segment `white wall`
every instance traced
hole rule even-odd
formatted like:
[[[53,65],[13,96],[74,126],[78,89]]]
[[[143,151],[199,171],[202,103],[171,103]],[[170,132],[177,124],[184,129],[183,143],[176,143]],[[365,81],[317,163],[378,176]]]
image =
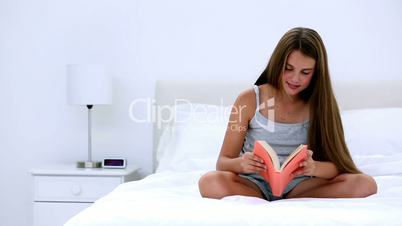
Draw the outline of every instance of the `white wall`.
[[[2,158],[0,167],[0,213],[1,225],[31,225],[31,201],[32,181],[28,172],[31,168],[54,163],[70,163],[86,158],[86,113],[84,109],[65,105],[65,63],[103,63],[108,65],[114,78],[114,105],[107,107],[95,107],[93,115],[93,142],[94,158],[100,159],[109,155],[126,156],[129,162],[142,166],[141,175],[151,173],[152,124],[136,124],[130,121],[128,110],[131,101],[139,97],[153,97],[154,81],[158,79],[233,79],[254,81],[264,68],[272,50],[283,33],[292,27],[301,26],[314,28],[320,33],[327,47],[333,80],[396,79],[402,76],[399,66],[402,61],[402,2],[397,0],[341,1],[256,1],[226,0],[222,1],[154,0],[59,0],[1,0],[0,5],[0,149]],[[136,109],[136,115],[144,114],[144,109]]]

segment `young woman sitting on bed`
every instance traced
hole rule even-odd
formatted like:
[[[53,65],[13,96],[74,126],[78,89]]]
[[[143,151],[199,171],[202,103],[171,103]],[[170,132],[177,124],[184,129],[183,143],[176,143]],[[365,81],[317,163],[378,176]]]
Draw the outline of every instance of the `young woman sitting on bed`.
[[[221,199],[226,196],[241,195],[259,197],[270,201],[285,198],[310,197],[325,198],[349,198],[366,197],[377,192],[376,182],[373,178],[360,172],[357,168],[352,159],[345,142],[342,124],[339,109],[332,90],[325,47],[320,36],[316,31],[306,28],[294,28],[289,31],[281,38],[272,55],[267,67],[256,82],[253,89],[246,90],[239,95],[233,106],[228,126],[216,167],[217,171],[210,172],[202,176],[199,182],[200,193],[204,197]],[[308,158],[300,164],[300,168],[294,172],[295,177],[289,184],[280,197],[273,196],[268,183],[257,173],[265,169],[261,159],[252,153],[255,140],[264,140],[271,145],[278,154],[282,162],[299,144],[308,144]],[[273,123],[275,129],[271,130],[266,128],[267,123]],[[273,104],[267,100],[275,100]]]

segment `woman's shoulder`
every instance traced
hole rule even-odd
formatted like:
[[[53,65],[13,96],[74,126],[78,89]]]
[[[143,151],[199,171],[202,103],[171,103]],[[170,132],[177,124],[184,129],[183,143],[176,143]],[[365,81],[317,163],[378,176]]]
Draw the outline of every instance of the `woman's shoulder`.
[[[240,92],[240,93],[237,97],[234,104],[233,105],[238,111],[240,110],[245,113],[249,116],[251,116],[254,114],[256,107],[256,94],[253,87],[251,87],[249,88],[244,90]]]
[[[256,102],[256,92],[254,86],[252,87],[244,90],[238,95],[237,100],[237,101],[243,103],[247,103],[251,105],[254,104],[254,108],[255,108]],[[259,96],[268,96],[274,92],[275,88],[269,84],[265,83],[267,84],[258,85],[258,90]]]
[[[246,89],[242,91],[241,91],[236,100],[236,103],[247,104],[253,104],[251,103],[255,102],[256,94],[253,87],[251,88]]]

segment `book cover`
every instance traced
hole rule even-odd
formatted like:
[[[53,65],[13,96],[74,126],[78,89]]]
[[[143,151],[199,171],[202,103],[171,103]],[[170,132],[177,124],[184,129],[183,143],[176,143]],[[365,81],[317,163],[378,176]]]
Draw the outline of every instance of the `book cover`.
[[[269,184],[272,190],[273,195],[280,197],[284,190],[289,183],[294,177],[292,174],[295,170],[299,168],[299,164],[307,158],[307,145],[301,145],[292,152],[284,161],[281,165],[277,154],[273,148],[266,142],[261,140],[257,140],[254,145],[254,154],[262,158],[267,169],[265,171],[261,171],[260,174]]]

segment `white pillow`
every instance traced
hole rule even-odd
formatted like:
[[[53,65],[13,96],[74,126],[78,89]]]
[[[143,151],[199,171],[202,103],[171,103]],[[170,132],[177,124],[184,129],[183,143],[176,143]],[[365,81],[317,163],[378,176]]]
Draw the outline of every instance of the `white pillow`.
[[[214,170],[217,158],[224,138],[231,107],[200,104],[192,104],[195,106],[181,105],[176,107],[176,121],[170,126],[166,127],[162,134],[157,154],[158,163],[157,172],[169,170],[176,171],[205,170]],[[364,172],[373,176],[398,173],[402,173],[402,166],[398,168],[394,166],[401,163],[402,149],[402,108],[386,108],[382,109],[367,109],[343,111],[341,114],[344,128],[346,142],[354,160],[359,168]]]
[[[341,115],[344,128],[346,142],[352,156],[367,155],[390,155],[402,153],[402,108],[381,108],[377,109],[371,109],[351,110],[342,112]]]
[[[373,176],[390,175],[402,174],[402,153],[391,155],[388,156],[384,155],[368,155],[364,156],[362,155],[358,156],[354,156],[353,159],[355,163],[360,170],[366,174]]]
[[[158,166],[156,171],[158,172],[171,170],[172,171],[207,170],[214,170],[227,127],[227,123],[230,115],[231,106],[224,106],[201,104],[182,104],[175,107],[175,121],[171,126],[167,126],[163,132],[158,148],[157,153]]]
[[[402,108],[379,108],[377,109],[365,109],[345,111],[341,113],[344,129],[346,142],[354,161],[359,169],[365,173],[372,176],[389,175],[402,174]]]

